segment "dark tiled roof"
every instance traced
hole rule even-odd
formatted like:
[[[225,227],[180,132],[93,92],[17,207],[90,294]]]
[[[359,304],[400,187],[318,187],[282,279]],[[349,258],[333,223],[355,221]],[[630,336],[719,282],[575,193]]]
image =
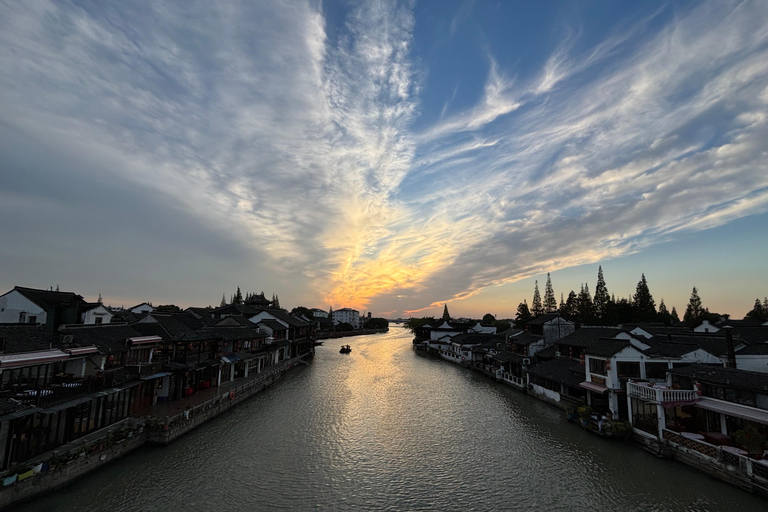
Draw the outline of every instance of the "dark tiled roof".
[[[671,343],[687,345],[700,348],[709,353],[716,356],[721,356],[727,354],[727,343],[724,335],[688,333],[689,334],[676,335],[656,336],[645,342],[654,348],[666,344]],[[739,340],[734,340],[735,345],[739,346]]]
[[[671,342],[664,342],[653,345],[644,352],[650,356],[669,357],[681,357],[684,355],[699,349],[700,347],[694,344],[677,343]]]
[[[508,339],[509,342],[517,346],[527,346],[531,344],[542,340],[544,338],[541,336],[532,334],[527,331],[515,336],[509,336]]]
[[[625,331],[614,326],[610,327],[594,326],[586,326],[575,330],[574,332],[554,342],[558,345],[576,347],[588,347],[600,340],[602,338],[613,338],[618,334]]]
[[[188,307],[184,312],[190,312],[199,317],[203,319],[209,319],[213,310],[209,308],[195,307]]]
[[[701,382],[724,386],[750,390],[764,393],[768,392],[768,374],[766,373],[734,369],[709,365],[697,364],[685,367],[675,368],[669,371],[673,375],[678,375],[692,378]]]
[[[538,360],[543,360],[552,359],[556,357],[556,345],[553,344],[536,351],[534,355]]]
[[[572,359],[560,358],[544,362],[530,368],[528,373],[564,384],[570,387],[578,388],[580,382],[585,381],[585,366],[578,361]]]
[[[259,321],[256,325],[262,324],[274,331],[284,331],[288,329],[286,326],[276,320],[272,319],[259,320]]]
[[[211,313],[215,316],[218,317],[222,315],[230,315],[253,316],[262,311],[262,309],[244,304],[231,304],[229,305],[214,309]]]
[[[202,329],[203,332],[212,337],[224,340],[247,340],[257,338],[263,338],[264,335],[253,330],[247,327],[221,327],[209,326]]]
[[[764,326],[757,323],[747,324],[737,324],[739,323],[731,325],[734,336],[748,343],[761,343],[768,342],[768,326]],[[716,333],[724,335],[725,330],[721,330]]]
[[[306,327],[311,325],[295,317],[286,311],[282,309],[267,309],[266,312],[279,319],[284,321],[293,327]]]
[[[692,329],[684,325],[678,325],[668,326],[662,323],[640,323],[638,324],[622,324],[618,327],[628,332],[636,328],[639,328],[652,335],[680,334],[687,333],[691,333]]]
[[[755,344],[748,345],[737,351],[736,350],[736,355],[768,355],[768,343],[753,343]]]
[[[59,306],[73,306],[84,303],[83,297],[72,292],[61,292],[29,288],[17,286],[13,288],[28,299],[44,309],[48,309]]]
[[[115,353],[129,350],[126,341],[128,338],[144,336],[143,334],[136,330],[131,326],[123,324],[97,324],[95,325],[69,325],[60,329],[60,333],[64,335],[73,335],[73,340],[72,345],[79,346],[86,346],[95,345],[103,353]]]
[[[625,348],[631,346],[630,340],[612,339],[601,339],[586,348],[585,353],[589,355],[601,357],[611,357]]]
[[[542,325],[556,318],[562,316],[557,313],[545,313],[538,316],[532,320],[528,322],[528,325]],[[566,318],[560,317],[564,320]]]
[[[0,324],[0,338],[5,338],[5,344],[4,353],[8,354],[41,350],[45,350],[58,343],[58,335],[50,332],[43,326],[36,324]]]

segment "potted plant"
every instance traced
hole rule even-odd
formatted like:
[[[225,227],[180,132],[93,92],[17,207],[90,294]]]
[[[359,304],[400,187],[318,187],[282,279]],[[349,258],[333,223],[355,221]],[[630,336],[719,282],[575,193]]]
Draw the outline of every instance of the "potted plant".
[[[608,427],[608,432],[614,437],[622,439],[626,439],[630,437],[632,433],[632,426],[629,422],[619,421],[612,421]]]
[[[743,429],[736,432],[734,437],[737,444],[742,446],[751,458],[761,459],[765,448],[766,438],[757,428],[752,425],[749,425]]]
[[[588,405],[584,405],[577,409],[577,413],[580,419],[583,426],[586,426],[589,420],[593,413],[593,409]]]

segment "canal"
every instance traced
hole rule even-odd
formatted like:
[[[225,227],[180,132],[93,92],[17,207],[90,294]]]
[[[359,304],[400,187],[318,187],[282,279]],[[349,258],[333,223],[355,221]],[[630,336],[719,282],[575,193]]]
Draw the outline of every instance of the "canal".
[[[565,422],[561,411],[513,389],[449,363],[412,351],[409,332],[394,324],[389,333],[347,339],[353,350],[349,355],[338,354],[340,340],[327,340],[310,365],[294,369],[272,388],[165,448],[143,448],[52,495],[18,506],[13,510],[88,511],[371,510],[433,510],[437,511],[502,510],[750,511],[767,509],[767,502],[676,462],[655,459],[635,444],[606,441]]]

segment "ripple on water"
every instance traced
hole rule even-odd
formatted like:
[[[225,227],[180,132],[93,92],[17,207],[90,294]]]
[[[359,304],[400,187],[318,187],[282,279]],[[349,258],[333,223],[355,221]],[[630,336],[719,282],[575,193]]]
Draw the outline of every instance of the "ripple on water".
[[[424,510],[453,511],[476,510],[617,510],[640,511],[765,510],[766,502],[681,465],[649,456],[635,446],[607,442],[566,423],[560,411],[521,393],[445,362],[411,351],[409,334],[395,327],[389,334],[351,338],[352,355],[340,355],[335,343],[319,348],[313,364],[293,370],[280,383],[166,448],[141,450],[68,487],[62,492],[22,506],[17,510],[120,511],[259,510]]]

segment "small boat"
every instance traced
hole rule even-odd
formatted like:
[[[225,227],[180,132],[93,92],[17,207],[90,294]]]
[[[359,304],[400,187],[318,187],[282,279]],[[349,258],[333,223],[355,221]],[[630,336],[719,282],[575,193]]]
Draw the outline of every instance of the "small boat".
[[[351,353],[351,349],[350,345],[344,345],[346,346],[342,346],[339,352],[342,353],[346,354]]]

